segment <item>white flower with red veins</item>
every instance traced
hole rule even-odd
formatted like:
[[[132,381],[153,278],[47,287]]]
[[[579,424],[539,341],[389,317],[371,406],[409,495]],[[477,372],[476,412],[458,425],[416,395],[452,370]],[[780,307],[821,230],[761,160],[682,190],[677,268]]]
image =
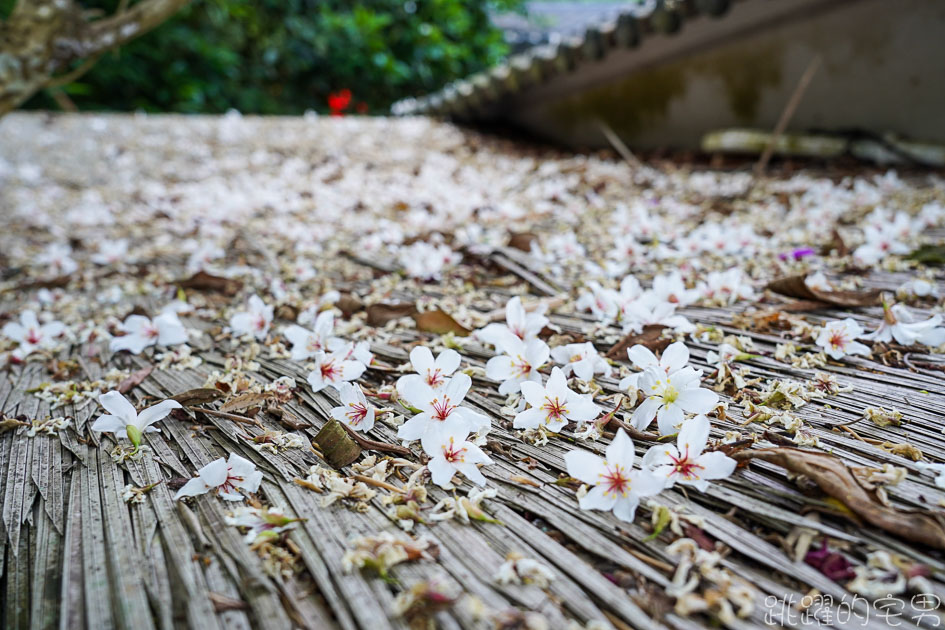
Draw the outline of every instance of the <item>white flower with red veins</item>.
[[[708,273],[704,281],[699,283],[698,288],[703,300],[711,304],[731,305],[739,300],[750,299],[754,296],[754,292],[745,275],[740,268],[734,267],[723,272],[715,271]]]
[[[433,482],[443,488],[448,488],[454,476],[458,472],[481,487],[487,481],[476,464],[491,464],[492,460],[476,445],[468,441],[466,432],[453,430],[446,426],[438,426],[425,433],[421,439],[421,444],[425,453],[431,458],[427,464]]]
[[[672,273],[664,275],[658,275],[653,278],[652,293],[657,300],[661,302],[668,302],[678,306],[687,306],[699,298],[699,291],[696,289],[687,289],[679,271],[673,271]]]
[[[527,312],[521,301],[520,297],[516,296],[510,299],[506,306],[506,324],[492,323],[474,333],[477,338],[483,342],[496,346],[497,350],[502,342],[512,335],[524,341],[535,336],[548,324],[549,320],[545,317],[546,305],[542,304],[535,308],[531,313]]]
[[[402,440],[419,440],[428,432],[440,426],[453,434],[477,433],[491,424],[488,417],[461,405],[471,385],[471,378],[463,373],[458,373],[439,389],[434,389],[418,378],[406,382],[400,394],[410,405],[420,411],[398,428],[398,438]]]
[[[945,328],[940,327],[943,320],[941,314],[936,314],[924,321],[919,321],[904,305],[896,304],[890,306],[884,301],[884,318],[877,330],[861,338],[887,343],[894,339],[900,344],[907,346],[917,343],[935,347],[945,344]]]
[[[557,346],[551,350],[551,356],[555,362],[562,366],[565,377],[569,377],[572,373],[584,381],[591,381],[595,374],[599,373],[605,377],[610,377],[612,369],[605,359],[600,356],[597,350],[591,342],[584,342]]]
[[[48,267],[52,273],[59,276],[72,274],[78,269],[78,265],[71,257],[73,251],[71,247],[68,243],[52,243],[47,246],[45,250],[36,257],[37,264]]]
[[[21,360],[38,349],[53,349],[57,344],[59,339],[66,331],[65,325],[58,321],[51,321],[41,325],[35,312],[31,310],[26,310],[21,313],[19,322],[12,321],[5,324],[2,330],[4,336],[21,344],[13,353],[16,358]]]
[[[374,428],[376,411],[375,407],[369,402],[358,384],[354,383],[343,382],[338,387],[340,397],[342,405],[331,409],[330,413],[333,418],[353,429],[366,432]]]
[[[248,310],[234,314],[230,319],[230,327],[236,336],[251,335],[260,340],[266,339],[273,318],[273,307],[264,303],[256,294],[249,298]]]
[[[411,365],[416,373],[402,376],[397,380],[397,391],[403,395],[404,387],[413,380],[419,380],[436,390],[443,388],[449,380],[450,376],[457,370],[461,361],[461,355],[453,349],[446,349],[435,358],[429,348],[422,346],[417,346],[411,350],[409,357]]]
[[[824,349],[825,353],[835,359],[839,359],[849,354],[870,355],[870,349],[865,345],[854,340],[864,335],[864,331],[860,324],[850,317],[843,320],[826,322],[816,340],[816,344]]]
[[[576,303],[577,311],[590,311],[598,320],[606,323],[616,320],[620,309],[619,307],[620,297],[617,291],[602,287],[597,281],[590,281],[587,286],[588,290],[579,297]]]
[[[684,316],[675,313],[676,306],[668,302],[662,302],[647,304],[650,300],[643,298],[627,306],[624,310],[624,314],[622,319],[624,331],[641,332],[645,326],[659,325],[671,328],[678,332],[687,333],[695,331],[695,326]]]
[[[91,430],[97,432],[111,432],[121,438],[128,438],[134,446],[136,452],[140,446],[143,433],[159,431],[153,424],[165,418],[171,411],[183,407],[179,402],[169,399],[147,408],[138,413],[133,405],[119,391],[111,391],[99,396],[98,401],[109,414],[101,416],[92,424]]]
[[[188,481],[174,496],[174,500],[213,492],[222,498],[231,501],[238,501],[244,498],[242,491],[253,493],[258,489],[263,476],[262,472],[256,470],[255,464],[235,454],[231,454],[227,460],[220,458],[201,468],[198,472],[198,476]]]
[[[100,243],[98,248],[98,252],[90,257],[95,264],[106,266],[115,264],[119,262],[133,262],[126,256],[129,248],[129,243],[127,239],[119,239],[115,240],[107,240]]]
[[[698,415],[685,421],[679,431],[676,445],[659,445],[651,447],[644,456],[642,464],[644,468],[649,470],[669,488],[676,483],[692,486],[703,493],[707,489],[710,481],[729,477],[735,469],[736,461],[719,451],[704,453],[707,443],[710,426],[709,420],[703,415]]]
[[[668,346],[659,358],[648,348],[641,344],[637,344],[627,350],[628,357],[635,367],[643,371],[649,368],[657,368],[662,371],[668,376],[688,366],[690,355],[688,348],[684,342],[678,341]],[[643,372],[629,375],[620,381],[619,385],[621,389],[637,388]]]
[[[189,257],[187,264],[187,269],[192,273],[196,273],[209,267],[213,261],[220,259],[225,257],[225,251],[219,246],[211,242],[203,242],[196,247]]]
[[[651,367],[645,370],[639,381],[639,390],[646,397],[633,414],[631,422],[634,429],[645,430],[656,417],[660,435],[669,435],[677,432],[687,413],[697,414],[710,412],[717,404],[720,398],[714,391],[699,388],[702,372],[689,367],[684,368],[668,375],[658,368]]]
[[[313,331],[295,324],[286,327],[283,334],[292,345],[291,354],[291,359],[297,361],[307,360],[320,351],[325,352],[336,349],[343,343],[339,338],[332,336],[334,324],[334,314],[330,311],[326,311],[319,314],[315,321]]]
[[[592,396],[579,394],[569,389],[565,375],[560,368],[554,367],[548,380],[544,386],[539,383],[528,381],[521,383],[522,395],[531,407],[515,415],[513,426],[517,429],[536,429],[541,426],[552,432],[559,432],[569,421],[584,422],[594,420],[602,410],[593,401]]]
[[[605,459],[585,450],[574,450],[566,454],[564,458],[569,476],[577,479],[593,487],[579,501],[580,509],[591,510],[612,511],[617,518],[624,521],[632,522],[641,497],[651,496],[659,493],[663,488],[663,480],[656,478],[649,471],[633,470],[635,455],[633,441],[619,428],[613,440],[607,447]]]
[[[360,377],[367,368],[361,361],[347,359],[352,350],[352,344],[347,344],[346,346],[330,354],[319,351],[314,357],[315,369],[309,374],[307,379],[314,392],[318,392],[329,386],[338,388],[341,383],[354,380]]]
[[[297,323],[304,326],[316,322],[318,317],[323,310],[338,302],[341,298],[341,294],[337,291],[327,291],[324,295],[317,298],[315,302],[304,309],[298,316]]]
[[[127,334],[112,339],[109,345],[111,352],[129,351],[134,354],[138,354],[151,345],[170,346],[177,345],[188,342],[188,333],[176,314],[171,312],[166,312],[156,316],[153,320],[141,315],[129,315],[119,328]]]
[[[507,339],[500,341],[500,348],[505,354],[491,358],[486,365],[486,377],[492,380],[502,382],[498,390],[500,394],[505,395],[520,391],[522,383],[526,381],[541,382],[542,378],[539,370],[548,362],[550,355],[550,350],[547,344],[536,336],[525,341],[509,334]]]
[[[901,233],[891,224],[878,225],[867,225],[864,229],[865,242],[854,250],[853,257],[856,262],[861,265],[874,265],[892,254],[902,255],[910,253],[910,248],[907,244],[900,241]]]

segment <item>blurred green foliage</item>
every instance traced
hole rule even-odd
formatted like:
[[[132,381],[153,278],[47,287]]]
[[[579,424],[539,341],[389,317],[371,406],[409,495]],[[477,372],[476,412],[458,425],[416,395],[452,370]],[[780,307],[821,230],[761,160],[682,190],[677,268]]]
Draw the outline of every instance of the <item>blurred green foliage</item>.
[[[309,109],[326,112],[328,94],[347,88],[353,93],[351,108],[383,113],[393,101],[434,91],[447,82],[495,64],[508,52],[501,33],[489,24],[489,10],[518,10],[523,0],[196,0],[167,23],[117,51],[105,55],[91,71],[63,89],[80,109],[131,110],[219,113],[234,108],[246,113],[297,114]],[[119,0],[82,0],[82,7],[113,12]],[[34,97],[27,107],[57,108],[46,93]]]

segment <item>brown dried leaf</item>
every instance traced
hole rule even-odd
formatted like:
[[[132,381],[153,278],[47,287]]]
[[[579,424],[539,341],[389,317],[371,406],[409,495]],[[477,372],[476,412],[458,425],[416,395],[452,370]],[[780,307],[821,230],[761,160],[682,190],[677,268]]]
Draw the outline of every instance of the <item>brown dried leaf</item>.
[[[188,289],[199,291],[216,292],[231,297],[236,295],[242,287],[242,283],[238,280],[213,275],[203,271],[199,271],[191,277],[174,283],[182,289]]]
[[[130,375],[119,384],[117,391],[122,394],[126,393],[144,381],[150,374],[153,370],[155,366],[148,366],[138,370]]]
[[[535,234],[531,233],[514,233],[510,235],[508,246],[525,252],[531,252],[531,245],[537,238]]]
[[[779,466],[799,475],[803,475],[818,485],[822,491],[840,502],[865,521],[890,533],[910,541],[945,550],[945,518],[937,512],[914,510],[898,510],[883,504],[875,493],[862,485],[851,470],[838,458],[830,454],[785,447],[735,453],[733,457],[738,460],[760,459]]]
[[[378,303],[367,306],[367,324],[371,326],[380,327],[395,319],[413,316],[416,312],[416,306],[412,303]]]
[[[662,332],[666,327],[662,325],[646,325],[641,333],[629,333],[612,347],[608,351],[605,356],[614,360],[627,359],[627,350],[633,346],[639,344],[643,345],[655,353],[659,353],[663,350],[671,343],[672,339],[660,339]]]
[[[439,309],[420,313],[413,314],[413,318],[419,331],[442,334],[452,333],[458,336],[468,336],[471,331],[460,324],[450,315]]]
[[[876,290],[870,291],[824,291],[809,287],[805,281],[807,276],[793,276],[773,281],[767,285],[767,289],[779,294],[804,300],[822,302],[829,305],[845,307],[872,306],[880,304],[880,292]]]
[[[207,404],[224,397],[223,393],[217,389],[209,388],[196,388],[176,395],[170,398],[175,400],[185,407],[190,406]]]
[[[208,596],[214,607],[214,611],[218,613],[236,610],[245,610],[249,609],[249,605],[245,602],[227,595],[215,592],[209,592]]]
[[[243,411],[255,407],[259,407],[269,400],[269,394],[263,393],[249,393],[240,395],[224,403],[218,410],[228,413]]]
[[[68,284],[73,275],[63,275],[48,279],[44,279],[29,281],[7,289],[4,291],[22,291],[40,289],[65,288]]]
[[[334,306],[341,310],[344,318],[350,318],[351,315],[364,309],[364,304],[355,295],[348,293],[346,293],[341,295],[341,296]]]

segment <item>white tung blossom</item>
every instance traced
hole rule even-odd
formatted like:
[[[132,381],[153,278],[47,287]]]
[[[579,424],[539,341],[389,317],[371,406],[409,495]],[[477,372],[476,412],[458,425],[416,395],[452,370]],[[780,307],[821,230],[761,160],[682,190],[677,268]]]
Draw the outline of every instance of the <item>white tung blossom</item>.
[[[402,397],[420,411],[398,428],[398,438],[405,440],[413,440],[420,439],[428,432],[441,426],[451,435],[474,433],[490,426],[491,422],[486,416],[461,405],[471,385],[471,378],[462,372],[450,379],[445,386],[435,390],[420,379],[408,381],[401,393]]]
[[[632,522],[641,497],[656,495],[663,489],[664,481],[656,477],[648,471],[633,470],[635,454],[632,440],[619,428],[613,440],[607,447],[605,459],[585,450],[573,450],[565,455],[565,459],[568,475],[594,487],[578,500],[581,509],[612,511],[617,518],[628,522]]]
[[[707,444],[710,426],[708,418],[701,414],[685,421],[679,431],[676,445],[659,445],[651,447],[645,455],[642,464],[644,468],[651,470],[654,476],[665,481],[666,487],[670,487],[676,483],[690,485],[703,492],[707,489],[710,480],[722,479],[731,475],[736,466],[736,461],[719,451],[704,453]]]
[[[536,336],[524,341],[513,335],[509,335],[506,339],[499,341],[499,347],[504,354],[493,357],[486,363],[486,376],[490,379],[501,383],[498,390],[500,394],[506,395],[520,391],[522,383],[526,381],[541,382],[541,376],[539,371],[549,360],[550,350],[547,344]]]
[[[860,324],[850,317],[843,320],[832,321],[825,323],[816,340],[816,344],[823,348],[826,354],[835,359],[839,359],[848,354],[869,355],[871,350],[865,345],[854,340],[859,337],[863,337],[864,331]]]
[[[338,388],[342,405],[331,409],[331,416],[340,422],[356,430],[367,432],[374,428],[376,408],[369,402],[358,384],[354,383],[342,382]]]
[[[596,373],[605,377],[609,377],[612,371],[610,364],[601,356],[591,342],[584,342],[557,346],[551,350],[551,357],[561,366],[566,378],[572,374],[585,381],[591,381]]]
[[[700,414],[710,412],[717,404],[720,396],[711,390],[700,388],[701,372],[687,367],[667,376],[661,369],[650,367],[644,372],[639,381],[639,388],[645,397],[642,403],[633,413],[632,424],[637,429],[644,430],[649,426],[653,419],[657,418],[659,431],[663,436],[675,433],[683,421],[686,413]]]
[[[576,393],[568,387],[566,377],[560,368],[555,367],[545,385],[531,381],[521,382],[522,395],[531,407],[515,415],[513,426],[517,429],[535,429],[542,427],[553,432],[559,432],[569,421],[584,422],[594,420],[602,410],[593,401],[591,396]]]
[[[100,416],[91,426],[91,430],[97,432],[111,432],[121,438],[128,438],[137,450],[140,446],[143,433],[159,431],[153,424],[163,419],[174,409],[178,409],[183,406],[177,401],[168,399],[145,409],[138,413],[133,405],[118,391],[111,391],[99,396],[98,401],[109,414]]]
[[[236,313],[230,319],[230,326],[235,335],[251,335],[260,340],[266,339],[273,317],[273,307],[264,303],[257,295],[252,295],[248,303],[248,310]]]
[[[129,315],[119,328],[127,334],[111,339],[109,346],[111,352],[128,351],[134,354],[140,354],[147,346],[156,345],[167,347],[182,344],[188,342],[188,332],[174,312],[164,312],[157,316],[153,320],[141,315]]]
[[[184,497],[195,496],[212,492],[224,499],[231,501],[238,501],[244,498],[241,491],[254,492],[258,489],[263,477],[262,472],[256,470],[255,464],[235,454],[230,454],[228,459],[219,458],[203,467],[198,471],[198,476],[190,480],[175,494],[174,499],[178,500]]]

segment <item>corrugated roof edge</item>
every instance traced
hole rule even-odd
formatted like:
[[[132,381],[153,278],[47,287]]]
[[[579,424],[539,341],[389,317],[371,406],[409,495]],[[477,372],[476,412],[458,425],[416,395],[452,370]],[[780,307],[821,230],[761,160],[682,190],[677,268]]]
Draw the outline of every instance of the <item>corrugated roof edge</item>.
[[[474,119],[502,98],[532,86],[545,83],[557,76],[573,71],[582,63],[601,60],[615,49],[637,47],[644,38],[653,34],[675,34],[681,31],[685,20],[701,15],[719,18],[726,14],[733,0],[682,0],[675,2],[660,2],[648,16],[641,17],[628,12],[620,14],[616,20],[587,28],[583,36],[567,38],[558,43],[536,46],[523,53],[509,57],[505,62],[488,70],[448,84],[440,90],[424,97],[403,99],[391,105],[391,114],[399,116],[419,115],[446,116],[464,119]]]

